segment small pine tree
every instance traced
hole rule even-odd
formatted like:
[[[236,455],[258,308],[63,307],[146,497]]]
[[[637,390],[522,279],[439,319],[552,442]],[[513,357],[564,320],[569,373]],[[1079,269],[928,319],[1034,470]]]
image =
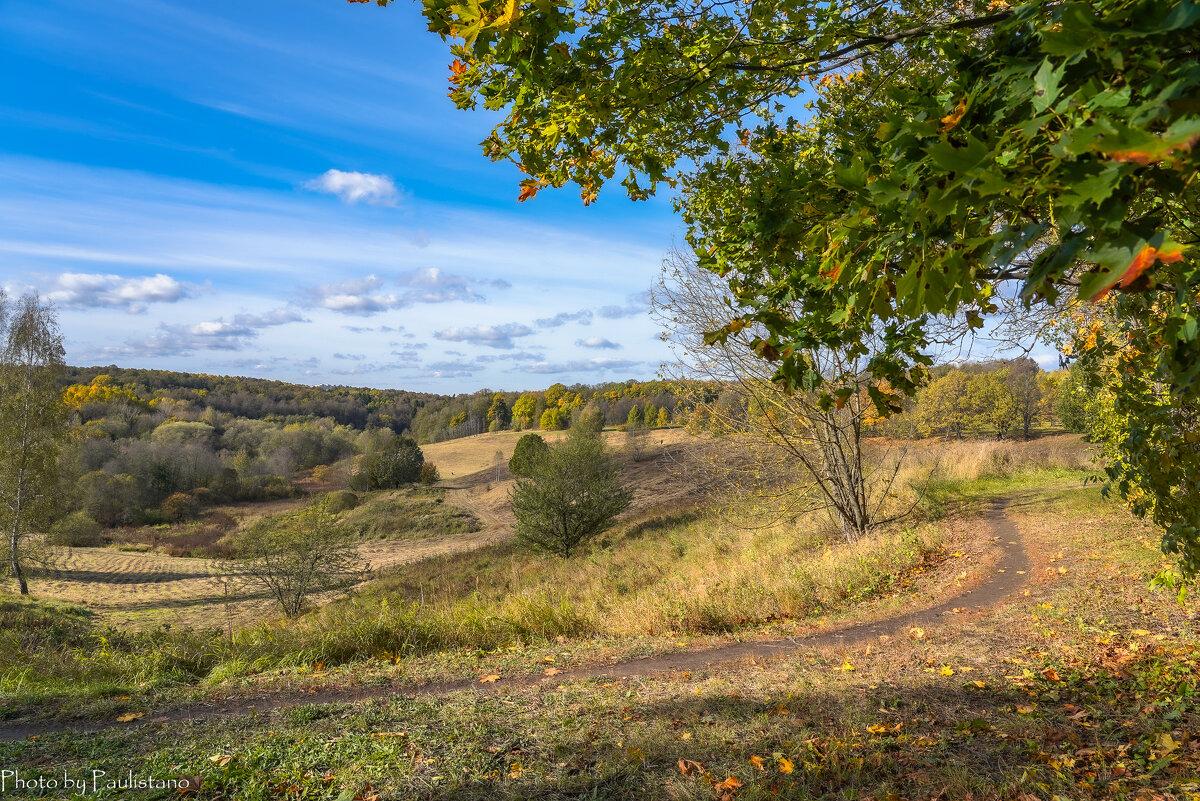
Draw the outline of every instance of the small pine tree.
[[[515,476],[526,476],[530,474],[536,464],[543,460],[549,451],[549,447],[543,438],[539,435],[530,433],[523,436],[518,440],[512,456],[509,461],[510,472]]]

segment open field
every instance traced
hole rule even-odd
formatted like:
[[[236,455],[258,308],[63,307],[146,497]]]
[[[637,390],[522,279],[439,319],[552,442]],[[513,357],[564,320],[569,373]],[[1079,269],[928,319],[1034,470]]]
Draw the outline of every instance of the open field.
[[[560,798],[764,799],[769,798],[1180,798],[1200,793],[1200,710],[1194,688],[1200,676],[1197,603],[1178,604],[1168,593],[1147,591],[1144,582],[1164,565],[1153,531],[1075,480],[1038,490],[1028,475],[980,477],[948,513],[951,554],[919,586],[816,625],[817,632],[865,616],[902,614],[906,605],[927,603],[966,571],[972,581],[1004,571],[1011,592],[991,602],[950,607],[895,631],[850,641],[782,639],[775,624],[745,634],[732,662],[697,661],[695,648],[719,646],[722,640],[685,637],[691,644],[653,662],[651,671],[588,667],[587,639],[533,641],[467,656],[430,657],[435,675],[466,675],[469,680],[404,693],[413,664],[380,661],[262,675],[258,691],[293,693],[288,707],[248,717],[237,713],[139,727],[136,721],[88,736],[50,735],[0,746],[3,760],[31,771],[48,764],[73,771],[142,769],[156,776],[201,776],[201,798],[527,799]],[[1002,513],[1029,564],[999,564],[973,510],[998,494],[1011,499]],[[755,642],[779,642],[768,654]]]
[[[203,558],[170,556],[156,549],[139,552],[126,547],[74,548],[57,570],[34,581],[33,592],[39,597],[82,604],[110,623],[142,629],[160,625],[237,628],[275,615],[272,599],[248,593],[222,580],[218,562]],[[346,516],[349,524],[364,531],[360,552],[376,571],[469,550],[505,540],[512,535],[506,496],[513,480],[506,463],[519,436],[506,431],[424,446],[427,460],[452,468],[442,472],[447,522],[431,530],[411,518],[426,515],[421,509],[398,516],[388,508],[388,498],[405,496],[411,492],[372,493],[366,503]],[[649,432],[648,458],[637,463],[627,459],[626,481],[635,491],[634,513],[683,499],[690,493],[686,485],[675,479],[673,454],[694,439],[678,428]],[[306,502],[303,497],[223,506],[214,510],[244,526],[266,517],[294,511]],[[169,547],[175,536],[171,529],[190,531],[200,524],[153,530],[159,548]],[[500,480],[495,480],[494,455],[498,449],[505,453]],[[614,449],[620,454],[624,436],[614,431],[608,435]],[[565,432],[544,432],[551,442],[563,436]],[[450,535],[436,532],[450,527],[459,529]],[[459,520],[453,519],[454,509],[463,510]]]

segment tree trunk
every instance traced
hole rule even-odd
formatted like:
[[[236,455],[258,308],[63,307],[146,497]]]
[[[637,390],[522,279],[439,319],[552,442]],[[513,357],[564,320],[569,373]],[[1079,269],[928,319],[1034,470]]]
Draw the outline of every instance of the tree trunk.
[[[18,581],[21,595],[29,595],[28,585],[18,557],[19,533],[18,520],[15,518],[10,540],[10,567],[12,574]]]

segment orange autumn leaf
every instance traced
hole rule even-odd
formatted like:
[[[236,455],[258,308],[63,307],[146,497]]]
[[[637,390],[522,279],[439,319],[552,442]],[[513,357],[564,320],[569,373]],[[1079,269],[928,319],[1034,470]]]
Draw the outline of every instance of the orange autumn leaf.
[[[713,785],[713,789],[724,792],[733,791],[745,785],[743,782],[735,777],[729,776],[723,781]]]
[[[950,114],[940,119],[943,124],[939,131],[943,132],[948,132],[957,126],[967,111],[967,98],[963,97],[957,104],[954,110]]]
[[[686,776],[691,775],[700,775],[704,773],[704,768],[702,764],[692,760],[680,758],[676,763],[681,773]]]
[[[1172,263],[1182,260],[1183,245],[1171,242],[1163,251],[1150,246],[1145,247],[1131,263],[1117,284],[1122,287],[1130,286],[1142,273],[1156,262]]]
[[[756,768],[761,771],[765,771],[765,762],[763,758],[757,755],[751,755],[749,758],[749,762]]]
[[[535,196],[541,187],[534,184],[523,184],[518,197],[518,202],[523,202]]]
[[[1183,245],[1171,242],[1167,244],[1160,250],[1148,245],[1143,248],[1130,263],[1119,279],[1107,285],[1088,300],[1096,302],[1104,298],[1113,286],[1127,287],[1134,283],[1143,273],[1157,262],[1171,263],[1183,260]]]
[[[456,58],[449,66],[452,75],[451,80],[455,82],[460,75],[467,71],[467,67],[460,60]]]
[[[782,773],[789,774],[794,771],[794,762],[786,757],[780,757],[779,762],[779,768]]]
[[[1054,668],[1048,668],[1043,671],[1041,675],[1051,682],[1058,682],[1062,681]]]
[[[483,676],[479,679],[480,683],[494,683],[501,678],[498,674],[491,674]]]

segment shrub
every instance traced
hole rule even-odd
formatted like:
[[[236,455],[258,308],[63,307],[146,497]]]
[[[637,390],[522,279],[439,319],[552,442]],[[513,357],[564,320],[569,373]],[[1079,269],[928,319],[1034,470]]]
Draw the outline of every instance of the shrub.
[[[517,521],[516,532],[519,539],[532,547],[568,557],[576,547],[609,528],[616,516],[629,507],[633,492],[622,488],[620,481],[621,468],[606,450],[600,438],[594,435],[576,434],[550,448],[543,458],[535,462],[528,475],[519,479],[510,494],[512,509]]]
[[[197,501],[190,494],[179,492],[169,496],[161,503],[161,514],[163,519],[170,522],[177,522],[195,516],[199,508]]]
[[[436,465],[430,462],[426,462],[421,465],[418,477],[419,482],[426,486],[431,486],[440,480],[440,473]]]
[[[320,501],[323,505],[326,511],[336,514],[356,508],[359,504],[360,500],[358,495],[353,492],[346,490],[328,492]]]
[[[102,528],[84,511],[80,510],[72,513],[59,520],[51,527],[50,540],[53,544],[71,547],[87,547],[100,545]]]
[[[393,437],[367,452],[362,458],[357,472],[352,483],[353,489],[394,489],[418,480],[421,466],[424,462],[424,456],[415,440],[407,437]]]
[[[305,609],[311,596],[324,592],[348,587],[365,577],[366,566],[362,561],[355,542],[346,535],[335,516],[320,504],[313,504],[295,513],[261,521],[251,526],[238,540],[232,570],[246,583],[263,589],[276,599],[285,615],[295,617]]]
[[[516,476],[527,476],[539,462],[543,460],[549,451],[549,447],[543,438],[539,435],[530,433],[521,437],[515,446],[513,455],[509,461],[509,470]]]

